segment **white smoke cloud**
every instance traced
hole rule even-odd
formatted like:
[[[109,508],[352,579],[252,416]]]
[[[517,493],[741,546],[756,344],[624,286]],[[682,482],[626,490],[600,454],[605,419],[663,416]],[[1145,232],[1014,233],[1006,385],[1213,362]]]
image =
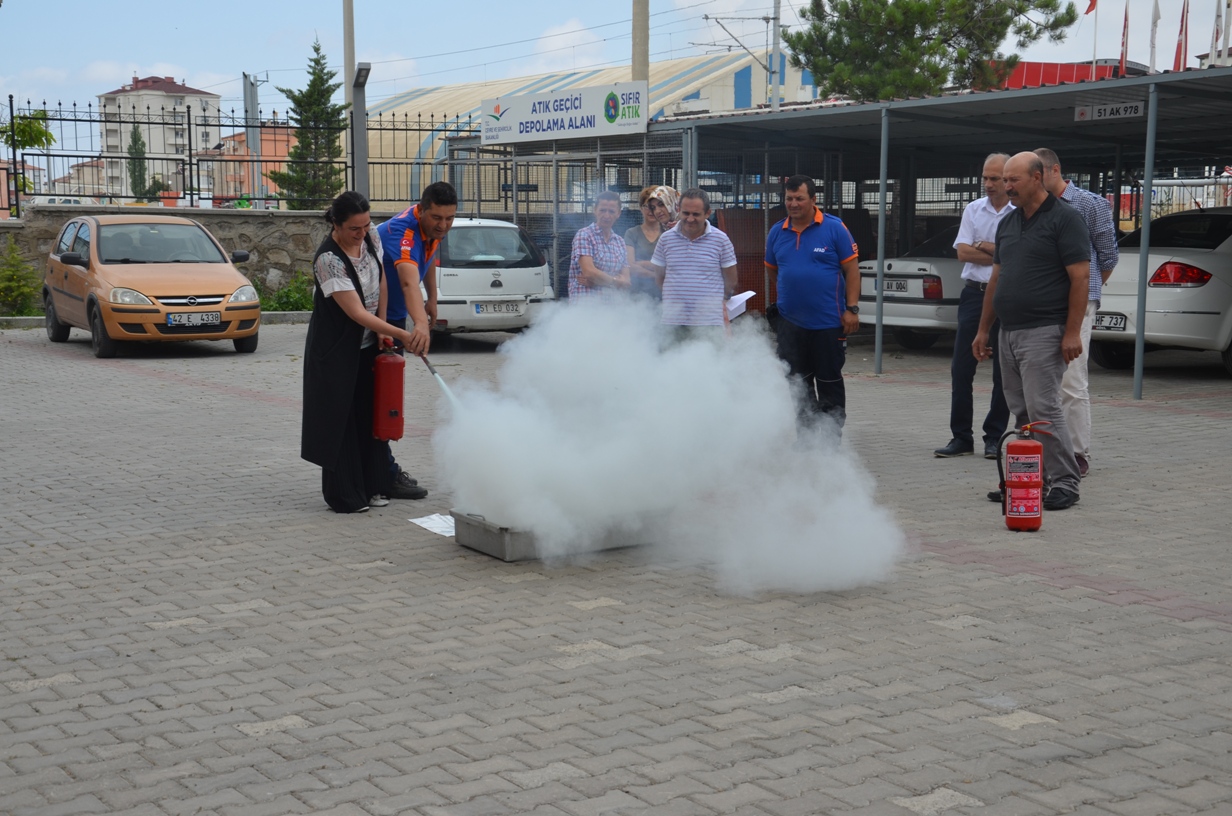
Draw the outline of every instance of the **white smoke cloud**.
[[[872,479],[831,433],[797,434],[791,390],[769,339],[750,318],[735,321],[733,336],[721,342],[695,341],[665,348],[655,312],[646,305],[623,302],[558,305],[539,324],[501,348],[507,357],[495,388],[464,383],[456,390],[460,405],[434,440],[438,462],[457,507],[508,527],[533,533],[541,557],[550,560],[587,551],[606,539],[652,544],[652,553],[674,562],[710,565],[725,588],[742,592],[773,589],[806,592],[847,588],[887,579],[904,545],[903,536],[888,512],[874,503]]]

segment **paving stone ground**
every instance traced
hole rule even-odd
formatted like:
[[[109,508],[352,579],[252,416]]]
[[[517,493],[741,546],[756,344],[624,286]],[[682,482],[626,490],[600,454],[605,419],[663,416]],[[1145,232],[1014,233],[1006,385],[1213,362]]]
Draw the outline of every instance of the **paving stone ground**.
[[[934,460],[930,450],[947,442],[949,349],[906,352],[887,344],[884,376],[872,376],[872,347],[853,347],[848,364],[850,415],[846,443],[859,453],[913,543],[893,581],[844,593],[724,595],[705,570],[657,564],[644,549],[608,552],[565,567],[495,562],[406,521],[451,506],[436,486],[430,442],[438,399],[425,370],[408,367],[410,434],[395,447],[400,461],[434,492],[426,502],[398,502],[355,518],[332,515],[319,498],[319,471],[297,458],[303,326],[266,326],[255,356],[207,343],[145,348],[109,362],[93,359],[84,333],[52,346],[40,331],[0,331],[0,812],[14,816],[107,813],[168,815],[595,814],[1139,815],[1232,814],[1232,398],[1232,383],[1214,354],[1150,354],[1143,401],[1131,400],[1131,374],[1091,369],[1097,449],[1077,507],[1047,516],[1039,534],[1010,534],[983,493],[994,485],[995,467],[983,459]],[[433,353],[446,379],[494,377],[498,336],[481,336]]]

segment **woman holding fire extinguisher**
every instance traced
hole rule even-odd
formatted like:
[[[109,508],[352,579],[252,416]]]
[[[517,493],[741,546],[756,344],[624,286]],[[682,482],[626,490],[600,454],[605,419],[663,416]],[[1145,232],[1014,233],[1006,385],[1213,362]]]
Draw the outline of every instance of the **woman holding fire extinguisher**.
[[[389,345],[391,336],[409,346],[411,334],[385,322],[386,286],[381,263],[381,243],[371,222],[369,201],[361,194],[347,190],[334,199],[324,215],[332,230],[317,250],[313,264],[316,283],[313,311],[307,334],[305,349],[301,457],[322,467],[322,493],[329,507],[339,513],[366,512],[373,498],[388,489],[389,471],[383,449],[374,440],[372,430],[373,394],[373,363],[382,345]]]

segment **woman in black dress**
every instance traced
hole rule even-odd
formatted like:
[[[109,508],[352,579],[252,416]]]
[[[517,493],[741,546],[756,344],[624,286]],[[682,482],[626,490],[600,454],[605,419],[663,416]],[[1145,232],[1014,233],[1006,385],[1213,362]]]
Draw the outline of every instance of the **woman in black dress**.
[[[313,311],[307,334],[305,354],[301,457],[322,467],[322,489],[325,502],[337,513],[367,512],[372,498],[386,492],[390,475],[383,449],[375,443],[372,433],[373,387],[373,363],[381,345],[394,336],[409,346],[410,333],[385,322],[386,288],[381,259],[381,243],[369,216],[370,204],[362,194],[348,191],[338,195],[324,215],[332,230],[315,253],[314,272],[316,283]]]

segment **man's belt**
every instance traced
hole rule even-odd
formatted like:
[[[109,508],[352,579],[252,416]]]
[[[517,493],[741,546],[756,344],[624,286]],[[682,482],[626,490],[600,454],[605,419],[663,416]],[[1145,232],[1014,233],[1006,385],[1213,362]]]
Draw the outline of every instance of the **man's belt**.
[[[987,287],[987,283],[983,282],[979,282],[971,280],[965,281],[965,287],[976,289],[981,292],[985,291]]]

